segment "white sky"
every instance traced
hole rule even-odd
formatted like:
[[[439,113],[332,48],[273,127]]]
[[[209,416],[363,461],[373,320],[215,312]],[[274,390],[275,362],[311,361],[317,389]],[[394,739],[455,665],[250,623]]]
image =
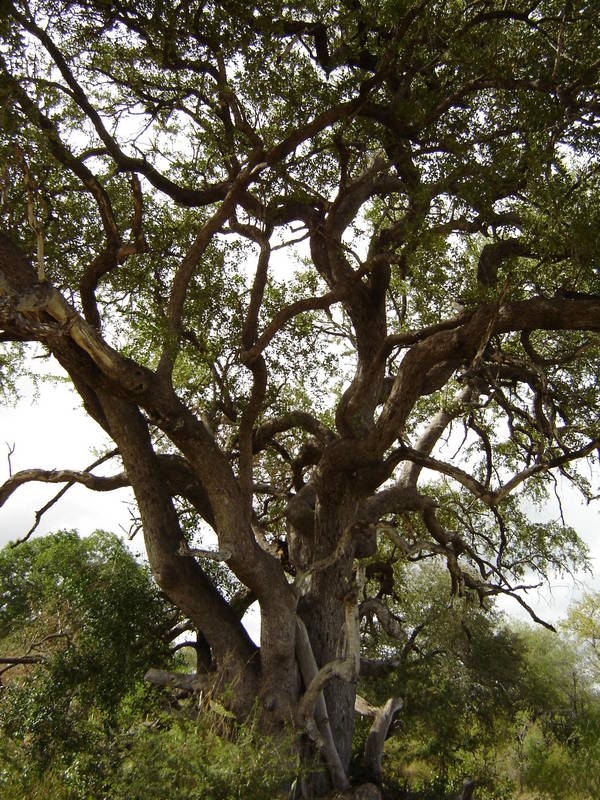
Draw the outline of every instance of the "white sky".
[[[58,468],[83,469],[95,460],[97,453],[108,441],[104,433],[85,413],[75,392],[65,383],[41,384],[39,399],[35,400],[32,385],[24,381],[21,385],[21,399],[16,407],[0,407],[0,484],[9,477],[7,444],[16,447],[11,459],[13,474],[19,470],[38,467],[47,469]],[[563,508],[567,523],[575,527],[591,549],[594,574],[579,574],[575,585],[569,577],[551,578],[550,586],[528,593],[526,600],[544,620],[555,621],[564,615],[570,602],[580,597],[583,590],[599,591],[600,587],[600,565],[599,504],[587,506],[573,489],[563,485]],[[74,486],[42,519],[35,536],[65,528],[75,528],[84,536],[99,528],[122,534],[129,529],[132,493],[129,488],[107,493],[94,492],[80,486]],[[36,511],[61,488],[60,484],[35,484],[20,486],[0,510],[0,546],[27,533],[34,521]],[[525,611],[513,600],[506,598],[499,604],[510,614],[521,619],[530,619]],[[110,474],[120,468],[116,460],[102,466],[95,473]],[[133,552],[143,552],[142,535],[138,533],[131,545]],[[252,634],[256,636],[256,621],[250,624]],[[556,514],[556,509],[549,508],[549,514]]]
[[[85,413],[75,392],[63,383],[42,383],[38,401],[33,398],[33,386],[23,380],[19,385],[22,396],[16,407],[0,407],[0,453],[3,449],[0,465],[0,481],[9,478],[8,445],[15,447],[11,460],[13,474],[20,470],[34,468],[83,470],[97,458],[97,450],[109,443],[108,437]],[[119,526],[129,527],[129,505],[134,497],[130,489],[122,489],[107,493],[93,492],[81,486],[74,486],[43,517],[35,536],[62,528],[75,528],[84,536],[99,528],[119,532]],[[35,512],[63,488],[61,484],[30,483],[19,487],[0,510],[0,546],[10,540],[23,537],[34,523]],[[115,459],[96,470],[96,474],[110,474],[121,469]]]

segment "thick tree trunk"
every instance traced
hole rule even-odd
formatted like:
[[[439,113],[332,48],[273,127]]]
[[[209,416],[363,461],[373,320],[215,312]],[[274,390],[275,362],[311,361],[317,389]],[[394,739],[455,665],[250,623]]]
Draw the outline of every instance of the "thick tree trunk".
[[[332,555],[342,540],[348,542],[332,565],[321,569],[317,568],[311,573],[298,605],[298,613],[306,626],[317,665],[320,668],[343,655],[345,611],[344,598],[352,585],[353,545],[346,532],[356,516],[357,501],[343,478],[330,475],[320,475],[317,484],[317,499],[315,511],[315,528],[312,551],[312,563],[316,564]],[[357,685],[334,677],[325,687],[324,696],[329,722],[342,766],[347,772],[350,762],[354,722],[354,705]],[[310,789],[316,797],[325,790],[326,786],[323,780],[314,779]]]
[[[320,667],[335,659],[343,642],[344,609],[343,604],[343,590],[349,588],[352,564],[350,558],[326,570],[316,578],[309,594],[302,599],[299,610],[301,617],[306,625],[317,664]],[[350,761],[354,719],[354,704],[357,685],[335,678],[325,688],[324,693],[327,710],[333,735],[342,764],[346,770]],[[333,597],[330,590],[334,586],[340,588]]]

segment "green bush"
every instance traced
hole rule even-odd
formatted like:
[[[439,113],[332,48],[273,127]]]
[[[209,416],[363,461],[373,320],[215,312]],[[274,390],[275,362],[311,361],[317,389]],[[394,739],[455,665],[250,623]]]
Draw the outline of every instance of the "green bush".
[[[196,722],[179,720],[169,727],[152,731],[139,731],[134,734],[130,749],[120,765],[111,790],[112,800],[146,800],[147,796],[167,800],[258,800],[285,796],[298,768],[292,736],[267,737],[260,735],[252,721],[236,727],[230,737],[219,736],[213,729],[213,723],[205,717]]]
[[[31,742],[0,737],[0,797],[4,800],[144,800],[150,797],[160,800],[263,800],[285,796],[298,771],[297,754],[293,731],[272,738],[260,733],[255,717],[239,725],[208,709],[190,719],[181,711],[174,717],[132,694],[124,699],[119,715],[119,723],[114,734],[99,725],[88,724],[86,737],[73,744],[73,749],[43,763],[29,758]]]

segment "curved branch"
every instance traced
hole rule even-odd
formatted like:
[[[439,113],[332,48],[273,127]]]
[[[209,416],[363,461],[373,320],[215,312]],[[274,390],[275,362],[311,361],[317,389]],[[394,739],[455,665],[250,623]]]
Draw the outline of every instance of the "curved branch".
[[[416,344],[409,350],[402,361],[389,396],[384,406],[369,443],[371,449],[381,453],[386,450],[401,433],[409,414],[418,398],[435,390],[449,377],[443,369],[438,379],[432,375],[432,369],[441,364],[470,364],[482,350],[491,335],[524,330],[600,330],[600,296],[591,298],[571,299],[535,297],[529,300],[493,305],[482,306],[466,319],[462,318],[457,326],[449,330],[439,330]]]
[[[446,551],[444,547],[431,541],[422,540],[418,540],[410,542],[406,539],[392,526],[388,524],[378,524],[377,531],[387,536],[393,544],[397,546],[404,555],[409,556],[415,556],[423,552],[429,552],[441,555],[445,555]]]
[[[121,473],[111,476],[99,476],[93,475],[88,471],[64,470],[57,470],[29,469],[17,472],[0,487],[0,505],[1,507],[18,487],[30,482],[55,483],[67,483],[71,486],[81,484],[96,491],[110,491],[130,485],[125,473]],[[98,464],[94,464],[89,470]]]
[[[399,619],[396,618],[382,601],[376,598],[368,598],[361,603],[359,607],[359,618],[376,616],[384,631],[392,638],[405,638],[406,632]]]
[[[486,488],[483,484],[466,471],[447,463],[434,458],[412,448],[402,446],[401,451],[407,460],[417,465],[446,475],[453,478],[480,499],[488,505],[493,506],[496,502],[494,493]]]
[[[96,257],[82,275],[79,286],[82,306],[86,320],[97,328],[101,327],[101,322],[96,303],[95,291],[101,278],[120,264],[126,261],[130,256],[147,251],[147,244],[142,229],[143,197],[139,180],[134,172],[131,176],[131,183],[134,207],[131,239],[130,243],[123,245],[119,236],[118,240],[109,240],[106,246]]]
[[[582,447],[577,449],[537,463],[519,472],[495,491],[491,490],[464,470],[429,456],[425,456],[411,448],[401,448],[407,459],[421,466],[448,476],[454,479],[466,488],[475,496],[491,508],[495,508],[519,485],[532,476],[578,459],[586,457],[600,446],[600,438],[595,438]]]
[[[97,178],[85,164],[74,156],[61,140],[57,127],[47,116],[43,114],[20,85],[11,75],[6,66],[4,59],[0,56],[0,66],[2,70],[2,77],[9,89],[15,96],[24,113],[31,121],[44,135],[55,158],[77,176],[95,199],[108,241],[118,247],[120,243],[120,237],[109,196]]]
[[[600,446],[600,438],[596,438],[577,450],[568,452],[561,455],[536,464],[516,474],[494,494],[494,504],[496,505],[516,488],[520,484],[528,478],[545,470],[560,466],[574,460],[586,457]]]
[[[35,23],[18,13],[13,6],[11,12],[25,28],[43,44],[58,68],[70,90],[70,94],[91,122],[110,155],[121,170],[135,172],[143,175],[157,189],[163,192],[177,202],[187,206],[203,206],[224,199],[231,186],[229,182],[218,183],[201,190],[180,186],[161,173],[144,158],[136,158],[126,155],[105,127],[100,115],[91,104],[82,88],[77,82],[63,55],[45,31],[38,27]]]
[[[257,453],[264,449],[275,434],[287,431],[293,428],[298,427],[314,435],[321,443],[325,444],[335,438],[335,434],[310,413],[300,410],[295,410],[278,417],[267,420],[259,428],[254,431],[253,442],[253,452]]]
[[[24,537],[14,542],[13,547],[28,540],[37,528],[43,515],[64,496],[69,489],[78,484],[95,491],[111,491],[132,485],[125,471],[112,476],[97,476],[91,474],[91,470],[119,454],[119,449],[115,449],[96,460],[83,470],[52,470],[32,469],[19,471],[9,478],[0,488],[0,508],[4,505],[11,495],[21,486],[29,482],[56,483],[67,483],[64,487],[41,508],[36,512],[34,525]],[[158,461],[173,495],[178,495],[189,501],[208,524],[214,527],[214,516],[206,493],[200,482],[185,459],[175,454],[158,454]]]
[[[24,537],[14,542],[13,546],[21,544],[29,539],[38,527],[42,517],[51,507],[57,503],[60,499],[75,483],[80,482],[71,480],[60,491],[35,513],[35,520],[33,525]],[[11,488],[7,486],[15,475],[11,477],[0,489],[0,507],[4,504],[14,490],[27,481],[22,481]],[[95,461],[80,474],[84,474],[88,473],[93,469],[118,454],[118,448],[106,454]],[[41,470],[30,470],[17,473],[17,475],[29,472],[45,472]],[[66,472],[64,471],[50,471],[53,472]],[[31,480],[39,480],[39,478],[34,478]],[[114,488],[121,488],[116,486]]]
[[[309,311],[322,310],[328,309],[333,304],[343,299],[343,293],[337,289],[319,297],[304,298],[297,301],[284,308],[277,313],[259,336],[253,347],[247,350],[245,354],[248,359],[257,356],[264,350],[279,331],[283,328],[285,324],[298,315]]]
[[[430,455],[434,447],[447,427],[460,413],[465,405],[473,400],[474,391],[472,387],[468,385],[458,392],[452,403],[451,409],[440,409],[429,423],[426,429],[415,444],[414,450],[426,456]],[[398,482],[405,485],[416,485],[423,466],[412,460],[411,465],[406,465]]]
[[[208,247],[214,235],[222,226],[231,215],[245,190],[267,165],[263,162],[258,164],[255,160],[239,172],[221,203],[215,212],[203,225],[175,273],[167,308],[167,314],[172,336],[178,339],[182,332],[181,323],[185,301],[189,284],[200,259]],[[172,368],[174,361],[172,350],[173,343],[169,342],[161,357],[158,370],[162,374],[168,374]]]
[[[380,785],[382,777],[382,764],[384,744],[390,728],[396,715],[402,708],[404,704],[402,698],[390,698],[382,707],[372,708],[373,721],[366,741],[363,755],[365,764],[374,782]]]
[[[401,666],[403,660],[401,654],[390,658],[376,659],[361,657],[360,668],[360,673],[361,677],[384,678]],[[363,713],[356,708],[357,713]]]

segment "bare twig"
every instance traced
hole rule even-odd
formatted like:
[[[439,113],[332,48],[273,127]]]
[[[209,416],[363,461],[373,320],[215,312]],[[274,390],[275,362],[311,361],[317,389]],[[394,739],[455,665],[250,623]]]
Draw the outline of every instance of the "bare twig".
[[[7,455],[8,467],[9,473],[9,477],[12,477],[12,467],[11,458],[14,453],[16,449],[16,445],[14,442],[12,445],[6,442],[8,452]]]

